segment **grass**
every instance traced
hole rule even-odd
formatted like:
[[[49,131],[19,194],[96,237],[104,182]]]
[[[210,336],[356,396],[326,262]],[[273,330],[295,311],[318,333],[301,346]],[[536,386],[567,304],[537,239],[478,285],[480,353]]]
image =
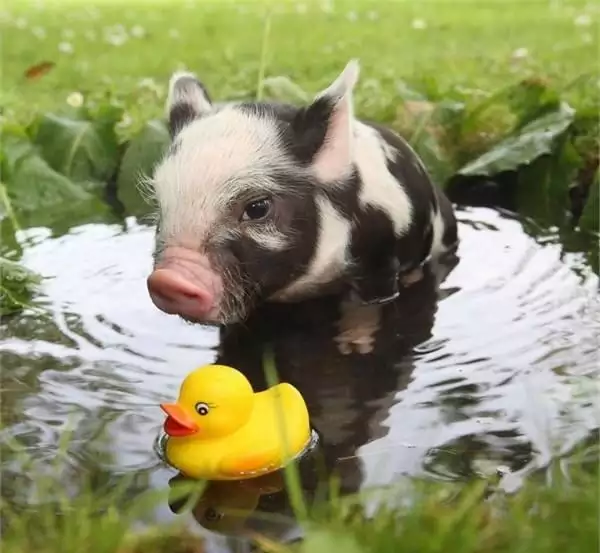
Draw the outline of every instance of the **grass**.
[[[548,472],[549,482],[545,482],[541,473],[532,478],[514,495],[505,494],[494,482],[482,480],[466,484],[414,481],[405,489],[386,490],[383,497],[396,502],[396,508],[382,507],[370,518],[365,516],[360,497],[335,498],[327,504],[321,503],[309,507],[308,515],[301,519],[305,537],[303,541],[291,544],[278,543],[266,536],[253,533],[246,537],[262,552],[275,553],[343,551],[349,553],[396,553],[400,551],[420,553],[556,553],[566,551],[596,551],[600,545],[598,525],[599,519],[598,504],[600,485],[596,451],[596,467],[576,463],[565,473],[565,462],[556,462]],[[177,524],[148,526],[142,531],[132,532],[132,525],[166,497],[156,491],[139,497],[125,506],[119,492],[99,494],[88,490],[69,500],[51,479],[45,492],[56,502],[34,510],[19,511],[17,515],[3,504],[3,552],[15,553],[201,553],[205,550],[202,539],[185,527],[183,519]],[[187,487],[176,491],[183,498],[199,490]]]
[[[79,92],[86,96],[112,91],[123,97],[130,108],[128,123],[160,114],[170,72],[182,66],[197,71],[217,99],[256,96],[260,73],[289,76],[304,89],[315,93],[329,83],[351,57],[359,57],[363,67],[356,100],[360,114],[382,120],[395,119],[400,79],[439,97],[462,95],[480,97],[527,76],[544,76],[560,88],[597,69],[599,10],[591,1],[548,1],[490,0],[483,2],[460,0],[373,2],[365,0],[305,2],[159,1],[129,1],[124,8],[116,1],[53,0],[42,2],[31,0],[5,0],[2,34],[4,43],[2,105],[7,117],[23,119],[34,113],[63,106],[72,93]],[[57,65],[40,79],[26,81],[22,75],[30,67],[46,60]],[[268,46],[263,59],[264,29],[269,22]]]

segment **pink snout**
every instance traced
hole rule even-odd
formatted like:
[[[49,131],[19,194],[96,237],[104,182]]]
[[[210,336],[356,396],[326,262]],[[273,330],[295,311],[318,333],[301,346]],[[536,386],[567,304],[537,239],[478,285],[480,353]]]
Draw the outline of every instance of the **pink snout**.
[[[174,252],[167,249],[162,261],[147,279],[147,285],[150,296],[153,302],[158,308],[166,313],[179,315],[189,320],[200,322],[215,322],[218,316],[221,296],[221,281],[201,260],[192,260],[188,252],[181,253],[178,247]]]

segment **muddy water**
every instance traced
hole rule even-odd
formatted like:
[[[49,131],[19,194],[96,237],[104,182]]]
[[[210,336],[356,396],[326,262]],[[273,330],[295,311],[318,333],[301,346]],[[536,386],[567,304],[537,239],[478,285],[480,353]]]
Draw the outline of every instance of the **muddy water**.
[[[324,422],[323,443],[336,457],[353,460],[349,487],[390,483],[403,475],[426,475],[450,480],[501,467],[517,479],[569,450],[598,427],[594,379],[598,374],[597,340],[600,335],[600,307],[597,300],[598,279],[586,265],[582,254],[565,254],[553,235],[535,238],[525,232],[520,222],[485,207],[459,211],[462,259],[443,285],[445,297],[439,301],[426,332],[407,346],[385,354],[388,366],[400,367],[390,379],[373,364],[329,379],[326,370],[298,382]],[[69,425],[73,432],[65,460],[54,476],[75,493],[84,477],[91,476],[98,485],[116,482],[124,474],[135,475],[130,493],[163,485],[176,474],[159,461],[152,447],[164,418],[157,404],[175,397],[182,379],[192,367],[215,360],[218,333],[212,329],[192,326],[156,311],[146,294],[145,278],[150,265],[153,231],[129,218],[124,225],[82,225],[55,239],[44,228],[25,231],[18,238],[25,245],[24,264],[46,276],[41,298],[47,305],[49,316],[30,313],[4,322],[0,348],[2,352],[2,433],[19,440],[27,449],[33,465],[25,463],[5,449],[2,460],[4,494],[21,503],[35,503],[30,476],[50,471],[63,430]],[[291,379],[319,359],[318,348],[310,360],[299,355]],[[166,504],[156,511],[161,520],[175,516]],[[411,320],[398,324],[398,335],[411,327]],[[362,395],[365,387],[377,388],[377,393]],[[223,539],[214,534],[215,547]]]

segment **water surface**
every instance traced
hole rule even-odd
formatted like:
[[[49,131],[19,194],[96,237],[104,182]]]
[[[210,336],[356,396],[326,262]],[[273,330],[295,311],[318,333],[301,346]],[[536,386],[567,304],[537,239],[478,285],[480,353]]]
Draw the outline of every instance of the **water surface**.
[[[427,475],[435,478],[456,479],[502,467],[517,476],[546,465],[552,458],[566,453],[598,427],[595,378],[598,374],[597,342],[600,335],[600,308],[597,301],[598,279],[586,265],[583,253],[566,253],[551,232],[532,238],[519,220],[487,208],[460,209],[461,261],[443,285],[446,297],[439,302],[425,339],[406,352],[398,352],[396,380],[380,385],[377,393],[365,401],[349,390],[377,384],[377,370],[329,379],[325,376],[303,383],[309,396],[313,392],[330,427],[323,441],[344,441],[344,455],[354,459],[353,476],[361,486],[391,483],[403,475]],[[44,229],[31,229],[18,235],[24,249],[23,263],[48,277],[41,290],[49,312],[47,318],[32,312],[5,321],[0,346],[2,353],[2,432],[24,443],[37,464],[25,469],[19,459],[7,452],[2,455],[3,493],[23,503],[38,501],[30,492],[29,476],[48,470],[68,421],[74,432],[64,468],[57,476],[75,494],[85,474],[107,483],[124,474],[136,474],[135,490],[164,485],[176,474],[158,459],[152,446],[164,418],[157,404],[175,398],[181,381],[192,367],[215,360],[218,335],[214,329],[193,326],[158,311],[148,298],[144,281],[150,268],[153,231],[130,217],[123,225],[93,224],[79,226],[56,238]],[[166,505],[156,513],[163,519],[175,516]],[[348,419],[363,423],[358,432]]]

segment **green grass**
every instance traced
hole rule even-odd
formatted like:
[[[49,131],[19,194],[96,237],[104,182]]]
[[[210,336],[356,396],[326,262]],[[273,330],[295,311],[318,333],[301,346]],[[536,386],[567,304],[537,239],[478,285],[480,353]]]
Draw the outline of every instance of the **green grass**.
[[[265,75],[287,75],[307,91],[315,92],[332,80],[350,57],[358,57],[363,65],[356,100],[361,114],[383,120],[395,119],[398,83],[401,79],[440,97],[463,95],[479,97],[528,76],[543,76],[560,88],[584,74],[597,72],[599,10],[591,2],[498,0],[474,1],[454,0],[386,2],[335,1],[332,14],[323,9],[327,2],[136,1],[125,3],[110,1],[52,0],[39,10],[33,0],[6,0],[2,32],[4,44],[2,106],[9,117],[25,118],[28,114],[63,106],[72,92],[95,95],[111,89],[128,100],[133,120],[162,114],[165,86],[171,71],[184,66],[198,72],[216,98],[254,97],[258,87],[266,17],[271,18],[264,68]],[[38,80],[25,82],[23,71],[42,61],[56,62],[54,69]]]
[[[328,553],[335,550],[350,553],[504,553],[563,553],[567,551],[597,551],[599,546],[599,516],[598,505],[600,486],[596,451],[596,467],[575,464],[564,474],[565,461],[557,462],[549,471],[550,483],[544,482],[542,473],[531,479],[514,495],[507,494],[491,481],[480,480],[464,485],[437,482],[415,481],[401,489],[383,491],[382,497],[397,504],[410,498],[404,507],[381,507],[372,518],[365,516],[360,497],[346,497],[310,506],[308,516],[301,521],[305,534],[304,542],[292,544],[277,543],[265,535],[253,534],[248,537],[262,551],[269,553]],[[17,516],[3,505],[3,552],[12,553],[203,553],[203,541],[184,528],[184,516],[176,524],[148,526],[144,531],[132,532],[132,524],[165,497],[155,491],[125,505],[118,492],[102,496],[88,491],[71,500],[51,482],[45,492],[58,502],[33,510],[20,511]],[[179,491],[182,498],[191,492],[189,488]]]

